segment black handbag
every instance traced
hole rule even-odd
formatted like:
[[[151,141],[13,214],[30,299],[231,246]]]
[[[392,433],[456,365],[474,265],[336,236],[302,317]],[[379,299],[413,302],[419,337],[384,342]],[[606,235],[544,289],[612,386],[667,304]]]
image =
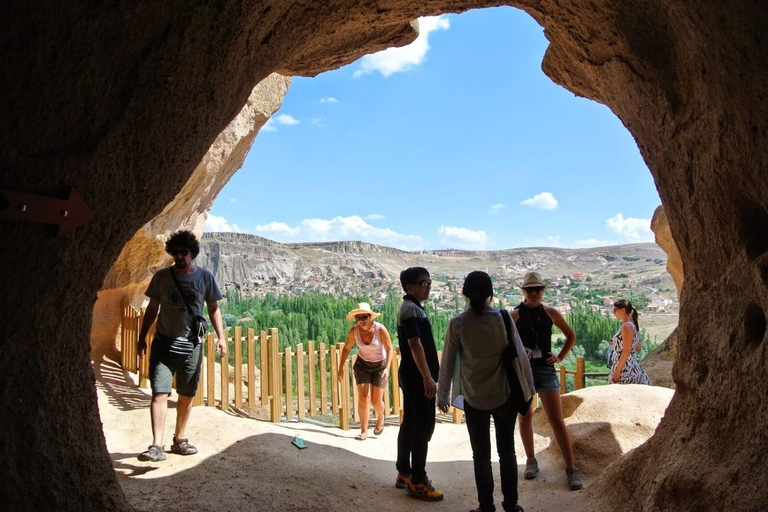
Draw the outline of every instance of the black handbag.
[[[188,312],[192,318],[192,324],[188,338],[193,344],[193,346],[198,344],[206,335],[208,328],[208,324],[204,317],[194,314],[188,302],[173,268],[171,267],[169,270],[183,300]]]
[[[513,406],[519,414],[524,415],[528,412],[532,401],[532,397],[526,399],[526,394],[522,386],[518,375],[522,373],[514,340],[511,331],[511,318],[508,311],[502,308],[500,312],[504,322],[508,341],[508,345],[504,352],[502,357],[504,366],[507,372],[507,376],[510,389]]]

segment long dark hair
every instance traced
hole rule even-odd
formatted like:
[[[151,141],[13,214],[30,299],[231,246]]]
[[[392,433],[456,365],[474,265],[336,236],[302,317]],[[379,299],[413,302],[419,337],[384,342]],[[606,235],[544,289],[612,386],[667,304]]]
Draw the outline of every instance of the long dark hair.
[[[630,317],[636,328],[639,330],[638,313],[636,308],[634,308],[630,301],[626,299],[621,299],[614,302],[614,307],[624,310]]]
[[[476,314],[481,314],[485,307],[486,301],[493,296],[493,289],[491,279],[489,275],[482,271],[473,271],[466,276],[463,286],[462,293],[469,301],[472,311]]]

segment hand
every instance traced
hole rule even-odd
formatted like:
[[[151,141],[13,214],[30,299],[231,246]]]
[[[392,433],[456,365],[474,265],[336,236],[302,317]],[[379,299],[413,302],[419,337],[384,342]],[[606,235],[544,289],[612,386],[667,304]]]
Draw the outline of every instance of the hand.
[[[436,395],[436,384],[432,377],[428,376],[423,379],[423,384],[425,392],[425,397],[432,400]]]
[[[387,369],[384,369],[382,373],[382,379],[385,383],[387,381],[389,372],[389,371],[388,367]]]
[[[447,413],[449,409],[449,406],[446,404],[442,404],[444,405],[438,405],[438,407],[443,413]]]
[[[337,379],[340,383],[343,380],[344,370],[343,366],[339,368],[337,372]]]
[[[146,354],[147,346],[146,340],[143,338],[141,338],[137,345],[137,349],[138,355],[143,357]]]
[[[555,356],[550,353],[549,357],[547,359],[547,363],[550,364],[556,364],[560,363],[564,360],[558,356]]]
[[[226,339],[222,338],[218,338],[217,341],[217,348],[221,355],[223,356],[227,354],[227,346]]]

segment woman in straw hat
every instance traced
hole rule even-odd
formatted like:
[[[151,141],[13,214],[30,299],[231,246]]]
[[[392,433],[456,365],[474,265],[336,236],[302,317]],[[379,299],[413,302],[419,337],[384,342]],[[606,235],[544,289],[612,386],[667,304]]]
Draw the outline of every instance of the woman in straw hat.
[[[539,273],[530,272],[525,275],[523,285],[524,301],[513,310],[512,315],[529,356],[536,390],[541,399],[544,410],[566,464],[566,476],[571,490],[580,490],[583,485],[575,465],[575,460],[569,434],[563,418],[560,396],[560,387],[554,365],[563,361],[576,342],[576,334],[556,309],[542,304],[542,295],[546,286]],[[534,406],[531,406],[527,414],[520,417],[520,432],[527,458],[524,474],[525,479],[534,479],[539,472],[538,463],[535,457],[532,424]],[[551,350],[551,337],[553,324],[565,335],[565,344],[556,356]]]
[[[358,354],[353,369],[358,390],[358,409],[360,420],[361,432],[355,439],[364,441],[367,437],[370,403],[374,406],[377,421],[373,434],[378,435],[382,433],[384,425],[384,407],[383,396],[390,366],[394,354],[390,336],[383,324],[372,321],[381,314],[372,311],[369,303],[358,303],[356,307],[346,315],[347,321],[354,321],[355,325],[350,328],[342,351],[338,374],[338,379],[342,380],[344,364],[354,345],[357,344]]]

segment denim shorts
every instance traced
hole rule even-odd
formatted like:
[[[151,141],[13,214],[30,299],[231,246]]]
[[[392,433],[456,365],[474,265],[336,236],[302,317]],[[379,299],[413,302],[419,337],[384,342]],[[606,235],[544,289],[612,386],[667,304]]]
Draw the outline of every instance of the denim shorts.
[[[542,391],[560,391],[560,384],[554,366],[532,366],[532,370],[534,381],[534,385],[537,392]]]

